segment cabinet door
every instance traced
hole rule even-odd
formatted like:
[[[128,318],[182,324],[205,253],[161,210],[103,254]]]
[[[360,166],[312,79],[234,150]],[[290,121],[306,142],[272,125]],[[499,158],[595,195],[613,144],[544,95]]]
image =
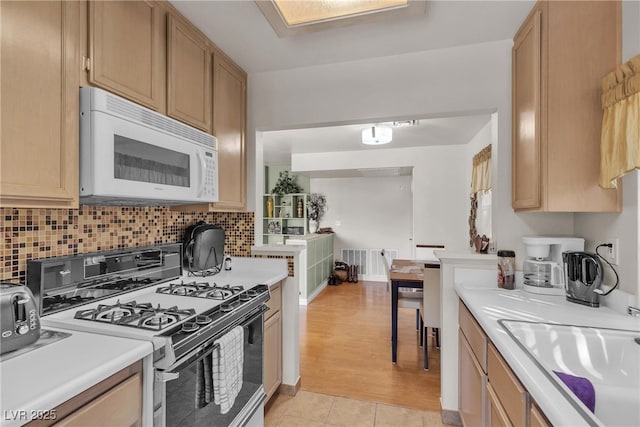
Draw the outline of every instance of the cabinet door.
[[[79,427],[86,426],[103,427],[112,426],[140,426],[142,415],[142,378],[139,372],[103,394],[99,397],[85,405],[55,425],[58,427]]]
[[[530,427],[551,427],[551,424],[546,418],[536,404],[532,403],[530,413]]]
[[[540,207],[542,186],[541,155],[541,17],[540,11],[536,11],[521,28],[514,41],[512,52],[512,185],[512,205],[514,209],[527,209]]]
[[[89,55],[91,59],[88,82],[155,110],[164,110],[165,55],[164,42],[164,25],[163,13],[157,3],[146,1],[89,1]]]
[[[463,334],[459,330],[459,412],[464,426],[480,426],[484,425],[484,419],[486,383],[486,376],[474,356],[471,348],[467,342]]]
[[[246,163],[245,140],[246,112],[246,75],[243,71],[219,54],[214,54],[213,77],[214,81],[213,96],[213,132],[218,140],[219,202],[214,204],[214,210],[246,210]]]
[[[282,334],[281,313],[277,312],[270,317],[264,324],[264,362],[263,379],[265,392],[268,400],[272,396],[282,381]]]
[[[70,208],[78,206],[78,101],[79,97],[78,86],[81,63],[78,50],[80,15],[79,2],[55,1],[29,2],[4,2],[0,3],[1,44],[0,49],[0,108],[1,114],[0,143],[0,205],[15,207],[41,207]]]
[[[487,422],[488,426],[493,427],[511,427],[512,425],[508,417],[494,391],[490,383],[487,383],[487,408],[488,418]]]
[[[167,24],[168,48],[168,76],[167,111],[169,116],[207,132],[211,133],[211,54],[207,44],[207,39],[200,34],[191,24],[173,15],[169,15]]]

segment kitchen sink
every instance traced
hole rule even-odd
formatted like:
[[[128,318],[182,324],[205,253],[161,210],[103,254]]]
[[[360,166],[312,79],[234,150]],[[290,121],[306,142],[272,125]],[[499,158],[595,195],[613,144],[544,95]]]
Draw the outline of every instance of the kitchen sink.
[[[613,329],[512,320],[503,319],[499,322],[509,335],[544,372],[553,383],[570,401],[590,425],[623,426],[640,426],[640,355],[640,331]],[[592,383],[595,390],[595,411],[591,413],[553,371],[586,378]]]

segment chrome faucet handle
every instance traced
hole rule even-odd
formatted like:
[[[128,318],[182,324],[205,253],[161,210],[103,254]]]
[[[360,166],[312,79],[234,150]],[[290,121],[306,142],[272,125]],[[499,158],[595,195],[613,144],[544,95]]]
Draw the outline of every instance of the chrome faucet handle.
[[[640,309],[635,307],[629,306],[628,305],[627,312],[628,314],[635,317],[640,317]]]

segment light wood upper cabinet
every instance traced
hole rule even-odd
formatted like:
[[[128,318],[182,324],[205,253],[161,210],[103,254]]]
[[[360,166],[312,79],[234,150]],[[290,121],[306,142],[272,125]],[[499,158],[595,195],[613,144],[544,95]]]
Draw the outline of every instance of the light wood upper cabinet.
[[[89,1],[88,31],[89,35],[89,56],[90,60],[89,79],[90,84],[98,86],[155,110],[164,112],[165,96],[165,25],[164,12],[158,3],[148,1]]]
[[[536,11],[532,17],[523,26],[514,41],[512,56],[513,92],[513,140],[512,161],[514,165],[513,174],[512,200],[514,209],[523,208],[540,208],[541,177],[540,152],[540,108],[541,84],[540,65],[541,55],[540,37],[541,25],[540,12]]]
[[[245,147],[246,109],[246,73],[217,52],[213,55],[213,77],[214,81],[213,96],[213,133],[218,139],[219,200],[213,205],[214,210],[244,210],[246,206],[246,151]]]
[[[600,79],[620,63],[621,6],[619,1],[549,2],[539,0],[515,37],[512,55],[512,205],[515,210],[561,212],[608,212],[621,210],[621,189],[605,190],[598,187],[601,123],[603,114],[600,104]]]
[[[78,206],[78,82],[81,66],[78,46],[80,22],[79,3],[63,1],[19,2],[4,2],[0,3],[1,44],[0,49],[0,98],[1,124],[0,205],[12,207],[41,207],[72,208]]]
[[[212,58],[207,39],[198,32],[191,24],[172,14],[169,13],[167,27],[167,58],[168,62],[167,111],[169,116],[210,133],[212,129],[211,125],[212,93],[211,88]]]

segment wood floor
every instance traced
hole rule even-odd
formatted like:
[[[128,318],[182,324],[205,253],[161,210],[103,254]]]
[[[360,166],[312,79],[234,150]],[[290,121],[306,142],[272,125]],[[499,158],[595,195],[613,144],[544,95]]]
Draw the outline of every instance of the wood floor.
[[[398,363],[394,366],[391,361],[391,333],[390,294],[386,289],[386,283],[361,281],[357,283],[344,283],[338,286],[329,286],[308,305],[300,307],[300,341],[301,389],[308,391],[336,396],[390,404],[430,411],[440,411],[440,351],[434,348],[435,340],[429,338],[429,371],[422,370],[422,349],[418,347],[417,334],[415,327],[415,309],[399,309]]]

